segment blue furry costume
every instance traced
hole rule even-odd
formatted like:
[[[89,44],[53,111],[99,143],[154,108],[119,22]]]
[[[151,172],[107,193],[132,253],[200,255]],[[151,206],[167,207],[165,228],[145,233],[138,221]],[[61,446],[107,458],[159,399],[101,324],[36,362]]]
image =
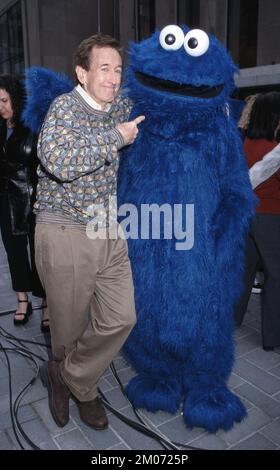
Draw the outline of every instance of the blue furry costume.
[[[162,410],[174,413],[184,399],[183,413],[186,426],[202,426],[212,433],[221,428],[230,429],[235,421],[239,422],[246,414],[243,404],[227,387],[226,382],[232,370],[234,359],[233,328],[233,311],[242,287],[243,255],[246,233],[255,208],[255,201],[248,178],[248,173],[236,125],[228,115],[226,103],[234,87],[233,74],[237,70],[223,46],[214,38],[199,30],[170,26],[139,43],[131,45],[125,85],[134,105],[132,118],[142,114],[146,116],[135,143],[122,153],[119,175],[118,204],[132,203],[140,210],[141,204],[194,204],[194,243],[191,249],[175,250],[176,239],[128,239],[129,253],[132,265],[138,322],[125,346],[125,354],[138,373],[127,386],[127,395],[135,406],[153,411]],[[142,226],[139,220],[139,235]]]

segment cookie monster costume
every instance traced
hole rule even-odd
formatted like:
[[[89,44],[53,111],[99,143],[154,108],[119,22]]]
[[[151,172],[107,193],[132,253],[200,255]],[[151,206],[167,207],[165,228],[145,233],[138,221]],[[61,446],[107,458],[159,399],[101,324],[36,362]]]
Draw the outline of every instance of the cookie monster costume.
[[[119,205],[132,204],[141,212],[141,205],[170,205],[174,211],[181,205],[185,228],[193,226],[193,241],[175,238],[175,217],[173,223],[172,236],[166,239],[161,218],[159,239],[140,237],[143,221],[138,221],[138,237],[133,233],[128,241],[133,272],[138,322],[125,346],[125,354],[138,373],[127,385],[127,395],[135,406],[152,411],[163,410],[175,412],[183,399],[183,414],[186,425],[203,427],[212,433],[221,428],[228,430],[246,414],[243,404],[228,388],[226,383],[232,370],[234,359],[233,328],[233,311],[241,291],[245,237],[255,210],[255,199],[250,186],[247,169],[236,125],[228,113],[227,100],[234,87],[233,75],[237,70],[227,52],[215,37],[207,35],[204,31],[169,25],[146,40],[131,45],[125,86],[134,104],[132,118],[143,114],[147,117],[139,127],[139,134],[134,144],[122,153],[119,175]],[[123,227],[128,234],[131,229],[124,210]],[[194,211],[185,211],[192,205]]]

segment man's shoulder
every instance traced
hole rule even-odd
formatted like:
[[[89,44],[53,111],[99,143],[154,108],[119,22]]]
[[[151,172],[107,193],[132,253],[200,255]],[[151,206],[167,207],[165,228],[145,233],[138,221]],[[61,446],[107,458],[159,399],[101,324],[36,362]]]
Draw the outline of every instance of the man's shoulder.
[[[77,112],[77,107],[78,103],[77,103],[74,95],[72,91],[65,93],[61,94],[54,98],[50,105],[44,121],[49,123],[57,119],[71,119],[71,116]]]
[[[73,92],[74,90],[71,91],[66,93],[64,93],[56,97],[52,102],[51,107],[60,107],[67,104],[71,105],[71,104],[76,102],[75,96]]]
[[[121,104],[125,105],[124,106],[128,105],[132,106],[132,102],[130,98],[127,95],[123,94],[119,94],[116,99],[116,103]]]
[[[123,111],[127,113],[130,113],[132,106],[133,105],[131,100],[129,97],[121,95],[119,95],[116,99],[114,105],[115,109],[118,109]]]

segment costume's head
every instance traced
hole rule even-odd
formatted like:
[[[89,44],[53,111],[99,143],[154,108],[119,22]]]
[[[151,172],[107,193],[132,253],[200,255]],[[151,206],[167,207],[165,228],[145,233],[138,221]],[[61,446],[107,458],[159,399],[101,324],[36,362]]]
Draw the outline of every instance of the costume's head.
[[[128,68],[126,78],[126,85],[134,102],[144,101],[154,107],[160,104],[166,106],[170,105],[172,110],[175,101],[177,107],[197,109],[204,109],[224,103],[234,88],[233,74],[238,70],[224,47],[214,36],[206,34],[203,30],[195,29],[191,30],[186,26],[181,27],[174,25],[168,25],[160,31],[156,31],[151,37],[138,43],[132,43],[130,47]]]

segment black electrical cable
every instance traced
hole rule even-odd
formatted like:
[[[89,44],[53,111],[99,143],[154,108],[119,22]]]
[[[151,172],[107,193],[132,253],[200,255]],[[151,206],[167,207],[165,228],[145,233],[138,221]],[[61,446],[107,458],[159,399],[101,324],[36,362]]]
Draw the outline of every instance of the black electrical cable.
[[[4,311],[0,312],[0,318],[2,316],[6,316],[11,314],[16,312],[14,311],[16,310],[13,310],[9,311]]]
[[[26,392],[32,385],[35,381],[38,375],[39,371],[39,367],[32,355],[36,355],[34,353],[29,351],[30,350],[23,350],[17,347],[16,352],[17,352],[28,359],[32,361],[35,365],[37,369],[36,375],[27,383],[18,395],[15,400],[13,407],[13,411],[17,427],[22,436],[25,440],[30,446],[32,448],[35,450],[40,450],[40,448],[34,444],[24,431],[19,421],[18,416],[18,411],[20,403],[24,396]]]
[[[0,327],[0,331],[2,331],[2,335],[4,336],[6,340],[11,341],[10,338],[19,343],[19,344],[26,343],[38,344],[39,343],[23,339],[21,338],[17,338],[13,335],[7,332],[4,328]],[[150,432],[154,434],[152,434],[157,441],[161,443],[162,446],[169,449],[170,444],[168,440],[168,447],[162,439],[160,435],[153,431]],[[112,362],[112,369],[121,389],[124,394],[125,392],[123,386],[120,380],[117,379],[117,375],[116,370]],[[133,408],[134,412],[137,417],[142,423],[143,428],[142,432],[146,429],[148,429],[147,426],[141,418],[134,407]],[[108,406],[111,406],[111,411],[117,415],[121,416],[123,415],[113,408],[107,400]],[[27,351],[23,348],[17,348],[18,353]],[[28,353],[38,357],[36,354],[27,349]],[[16,408],[14,406],[14,410],[17,414],[18,409],[18,405]],[[44,361],[45,359],[39,356],[39,359]],[[27,389],[30,384],[26,386]],[[43,346],[47,346],[44,343]],[[28,436],[25,435],[27,438],[28,441]],[[14,346],[16,344],[12,343]],[[29,441],[30,446],[31,445]]]
[[[117,373],[114,363],[112,362],[110,366],[112,372],[117,382],[118,383],[123,394],[131,406],[134,414],[141,424],[146,427],[147,425],[141,417],[137,411],[137,410],[133,404],[130,401],[127,396],[123,385]],[[166,448],[166,443],[161,440],[157,439],[158,441],[162,446]]]
[[[37,450],[41,450],[29,437],[25,432],[18,418],[18,412],[21,401],[26,391],[32,386],[36,379],[38,375],[39,368],[38,367],[37,375],[31,379],[27,385],[23,388],[17,397],[14,403],[13,408],[14,415],[16,420],[17,426],[22,436],[32,449]]]
[[[0,333],[2,330],[2,334],[5,339],[11,339],[15,340],[20,344],[25,343],[32,344],[44,347],[51,348],[51,344],[49,343],[42,343],[25,339],[23,338],[19,338],[6,331],[3,327],[0,326]]]
[[[152,430],[141,423],[138,423],[130,418],[124,415],[113,407],[112,406],[108,401],[103,393],[99,388],[98,391],[101,397],[102,397],[102,401],[105,407],[114,414],[122,421],[129,425],[136,430],[154,439],[159,442],[160,441],[162,441],[166,443],[171,446],[172,449],[176,448],[178,451],[178,448],[173,446],[171,442],[167,439],[164,438]]]
[[[33,443],[27,435],[23,429],[18,419],[18,411],[19,405],[24,395],[28,388],[30,388],[36,379],[38,375],[39,371],[39,366],[35,360],[32,356],[33,353],[28,350],[20,349],[22,348],[4,348],[1,343],[1,348],[5,354],[7,359],[8,359],[7,363],[9,364],[8,368],[9,376],[9,382],[11,385],[11,374],[10,363],[8,357],[7,352],[16,352],[21,355],[32,361],[35,365],[37,369],[36,376],[31,379],[24,387],[16,398],[14,404],[12,404],[12,393],[9,398],[10,406],[10,411],[13,428],[13,430],[18,442],[21,446],[22,450],[26,450],[19,441],[18,434],[17,430],[28,444],[35,450],[40,450],[40,448]]]
[[[16,429],[16,425],[21,435],[30,446],[32,448],[36,450],[40,450],[40,448],[34,444],[24,431],[18,419],[18,412],[20,403],[27,389],[30,388],[38,377],[39,367],[34,357],[44,362],[46,359],[30,350],[22,344],[25,343],[37,345],[45,347],[51,347],[49,344],[26,340],[22,338],[18,338],[8,332],[2,327],[0,327],[0,334],[9,342],[14,346],[14,349],[10,348],[3,348],[1,344],[1,348],[5,353],[9,361],[6,351],[12,352],[16,352],[25,356],[35,364],[37,368],[37,373],[24,388],[17,397],[13,406],[10,406],[10,410],[14,433],[21,448],[25,450],[18,438]],[[111,370],[123,394],[126,398],[131,406],[134,413],[139,422],[133,420],[124,415],[113,407],[102,392],[102,391],[98,389],[103,401],[104,405],[121,420],[139,432],[148,436],[160,443],[164,448],[169,450],[172,449],[180,450],[182,448],[196,450],[202,450],[202,449],[180,443],[175,442],[163,436],[149,427],[141,417],[137,410],[127,398],[124,387],[117,373],[114,363],[112,361],[111,366]],[[11,386],[11,374],[10,363],[9,366],[9,383]],[[15,341],[22,346],[20,348],[12,341]],[[12,401],[12,396],[10,393],[10,398]]]
[[[9,352],[13,352],[11,351],[18,352],[19,354],[23,353],[22,354],[29,352],[30,354],[31,355],[42,361],[45,361],[45,358],[42,356],[41,356],[34,352],[29,350],[29,349],[22,347],[24,346],[19,347],[10,340],[6,340],[6,341],[14,346],[14,348],[9,348]],[[6,350],[8,349],[7,347]]]
[[[42,361],[46,361],[44,357],[40,356],[24,346],[22,343],[26,342],[30,343],[30,341],[15,337],[15,336],[8,332],[2,327],[0,327],[0,332],[7,342],[13,346],[13,348],[3,347],[1,343],[1,348],[5,354],[8,366],[9,384],[10,384],[9,388],[11,389],[11,373],[10,362],[8,357],[7,352],[14,352],[23,356],[31,361],[35,364],[37,370],[36,374],[21,391],[16,398],[14,404],[12,404],[12,393],[9,394],[10,412],[13,430],[19,445],[22,450],[26,450],[20,441],[18,434],[27,442],[32,449],[37,450],[41,449],[35,445],[27,435],[21,425],[18,418],[18,412],[20,403],[27,390],[32,386],[38,376],[39,370],[38,364],[34,358],[35,357]],[[46,347],[46,344],[38,343],[41,345]],[[36,344],[36,341],[31,343]],[[20,347],[17,346],[19,343]]]
[[[12,427],[18,444],[19,445],[21,450],[25,450],[18,436],[17,432],[13,413],[12,402],[12,391],[11,372],[10,361],[7,353],[5,348],[3,346],[1,340],[0,342],[0,350],[2,350],[5,356],[6,362],[7,362],[8,372],[9,393],[9,406],[12,423]]]
[[[125,389],[117,373],[114,363],[112,362],[110,366],[112,372],[117,382],[118,383],[123,394],[131,406],[134,413],[137,418],[140,422],[142,424],[146,427],[147,426],[137,411],[137,410],[132,403],[131,403],[126,394]],[[175,448],[181,447],[186,449],[189,450],[206,450],[208,449],[203,449],[193,446],[188,445],[170,440],[167,441],[176,447]],[[157,433],[158,437],[161,437],[158,435]],[[164,437],[162,440],[164,441]]]

